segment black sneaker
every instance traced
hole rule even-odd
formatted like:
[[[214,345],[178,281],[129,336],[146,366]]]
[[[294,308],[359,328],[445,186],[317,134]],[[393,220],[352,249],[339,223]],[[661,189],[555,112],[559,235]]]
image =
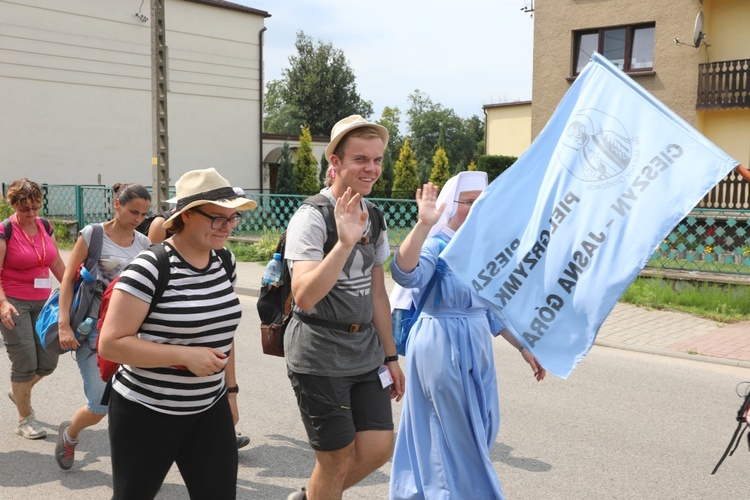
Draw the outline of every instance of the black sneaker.
[[[236,438],[237,444],[237,449],[240,449],[246,446],[250,443],[250,438],[247,436],[242,436],[242,435],[238,433]]]

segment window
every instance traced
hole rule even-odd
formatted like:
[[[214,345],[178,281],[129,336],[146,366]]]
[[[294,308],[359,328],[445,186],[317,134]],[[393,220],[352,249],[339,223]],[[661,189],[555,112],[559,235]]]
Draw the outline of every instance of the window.
[[[655,24],[642,24],[630,26],[585,30],[574,32],[575,54],[573,63],[574,75],[579,74],[589,61],[593,52],[599,52],[619,68],[627,72],[653,71]]]

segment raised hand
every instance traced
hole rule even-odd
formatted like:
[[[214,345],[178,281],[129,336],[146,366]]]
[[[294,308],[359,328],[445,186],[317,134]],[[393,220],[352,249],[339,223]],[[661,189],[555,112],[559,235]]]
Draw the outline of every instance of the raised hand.
[[[338,237],[341,242],[348,246],[352,246],[362,239],[364,230],[368,215],[367,211],[362,211],[360,203],[361,195],[358,193],[352,196],[351,188],[347,188],[343,195],[337,200],[334,210],[334,215],[338,233]]]
[[[424,184],[422,188],[417,190],[416,195],[416,200],[418,208],[418,216],[420,222],[430,227],[437,223],[446,205],[444,202],[440,207],[436,207],[436,201],[440,190],[432,182]]]

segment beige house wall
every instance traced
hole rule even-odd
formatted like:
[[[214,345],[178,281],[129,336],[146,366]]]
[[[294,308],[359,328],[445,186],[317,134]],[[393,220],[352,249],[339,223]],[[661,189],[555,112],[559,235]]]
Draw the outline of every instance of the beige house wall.
[[[486,118],[486,128],[485,153],[491,155],[519,156],[528,149],[531,142],[531,102],[525,101],[524,102],[490,105],[484,107]]]
[[[701,63],[743,59],[750,59],[750,3],[746,0],[703,0],[704,18],[704,31],[706,35],[706,41],[710,46],[707,51],[701,48]],[[750,166],[750,109],[734,109],[698,111],[697,128],[711,140],[743,165]]]
[[[572,82],[573,32],[577,30],[655,22],[654,74],[635,76],[636,81],[690,123],[696,125],[696,89],[699,63],[704,62],[706,49],[676,44],[675,37],[688,44],[692,42],[694,23],[701,6],[699,0],[671,0],[667,1],[641,0],[600,0],[595,2],[578,0],[536,0],[535,5],[534,20],[535,24],[534,47],[532,107],[532,138],[539,134]]]
[[[0,109],[5,120],[0,120],[0,181],[8,182],[24,174],[41,183],[110,185],[116,182],[136,182],[148,185],[152,183],[151,20],[136,17],[141,1],[103,0],[16,0],[0,4]],[[184,172],[213,165],[235,184],[251,190],[260,188],[261,139],[260,60],[259,34],[264,26],[265,13],[243,11],[195,1],[165,0],[168,58],[168,91],[170,176],[172,183]],[[142,15],[151,16],[148,0],[142,6]]]

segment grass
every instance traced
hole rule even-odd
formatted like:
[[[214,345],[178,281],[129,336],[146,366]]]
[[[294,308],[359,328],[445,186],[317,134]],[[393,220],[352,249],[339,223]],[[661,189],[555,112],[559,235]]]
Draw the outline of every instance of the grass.
[[[678,311],[725,323],[730,323],[750,320],[750,287],[739,285],[730,285],[700,282],[671,281],[659,278],[638,277],[621,297],[620,301],[642,307]]]

